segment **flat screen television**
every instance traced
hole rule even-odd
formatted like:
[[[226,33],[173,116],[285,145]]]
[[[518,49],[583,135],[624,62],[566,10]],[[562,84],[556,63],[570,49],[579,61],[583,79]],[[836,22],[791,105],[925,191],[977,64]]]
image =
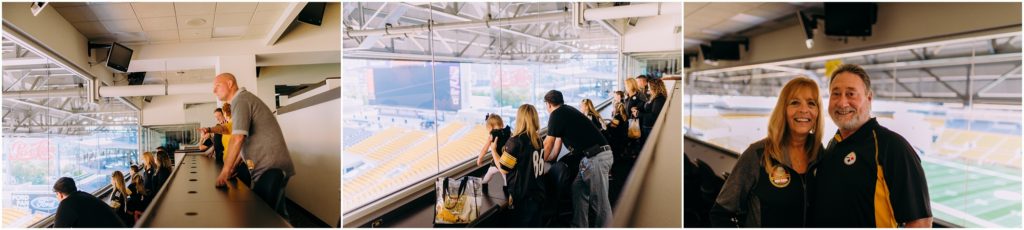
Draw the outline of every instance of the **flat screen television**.
[[[107,67],[111,68],[117,71],[123,72],[127,72],[128,68],[133,52],[133,50],[121,44],[114,42],[111,46],[108,53],[107,58]]]

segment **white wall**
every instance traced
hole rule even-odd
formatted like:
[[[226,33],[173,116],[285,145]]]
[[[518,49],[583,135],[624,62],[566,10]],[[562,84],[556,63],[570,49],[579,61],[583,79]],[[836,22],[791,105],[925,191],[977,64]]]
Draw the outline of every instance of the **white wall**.
[[[675,33],[675,28],[681,25],[682,21],[682,14],[676,14],[674,15],[664,15],[652,17],[640,18],[635,26],[626,26],[626,30],[623,36],[623,45],[622,49],[624,53],[643,52],[677,51],[682,50],[682,33]]]
[[[214,103],[205,103],[201,104],[193,105],[185,110],[185,123],[199,123],[203,127],[208,127],[212,126],[216,124],[216,119],[214,116],[213,112],[218,106]]]
[[[333,225],[337,223],[340,217],[340,191],[341,171],[340,167],[341,125],[340,111],[341,103],[340,98],[313,106],[279,115],[278,118],[296,170],[296,176],[291,179],[286,189],[286,196],[328,224]]]
[[[203,119],[208,115],[212,120],[212,112],[208,113],[202,117],[194,118],[186,115],[185,104],[192,103],[215,102],[217,98],[211,93],[207,94],[174,95],[168,96],[155,96],[151,102],[143,102],[142,117],[142,126],[161,125],[169,125],[189,123],[195,120]]]
[[[275,94],[274,89],[275,85],[292,85],[318,83],[329,77],[340,77],[340,63],[334,63],[332,64],[300,65],[288,66],[275,66],[263,67],[257,80],[258,93],[257,96],[267,104],[272,110],[277,111],[274,107],[275,103]]]

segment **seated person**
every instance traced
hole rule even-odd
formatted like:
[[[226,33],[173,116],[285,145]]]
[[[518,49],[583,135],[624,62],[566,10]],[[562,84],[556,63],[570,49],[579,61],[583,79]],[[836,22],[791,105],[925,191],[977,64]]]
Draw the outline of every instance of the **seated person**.
[[[93,228],[102,227],[124,227],[125,225],[117,215],[106,203],[90,194],[78,190],[73,179],[67,177],[63,177],[58,179],[53,188],[60,202],[55,215],[54,227],[58,228],[81,227],[89,227]]]

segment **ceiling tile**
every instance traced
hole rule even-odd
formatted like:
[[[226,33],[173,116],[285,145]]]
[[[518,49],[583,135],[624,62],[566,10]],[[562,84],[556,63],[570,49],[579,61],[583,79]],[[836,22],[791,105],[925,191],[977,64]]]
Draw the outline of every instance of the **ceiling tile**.
[[[144,31],[174,30],[177,30],[177,21],[175,17],[159,17],[155,18],[141,18],[141,25]]]
[[[255,11],[258,4],[254,2],[237,2],[225,3],[217,3],[216,12],[217,14],[230,13],[250,13]]]
[[[49,4],[49,5],[55,8],[73,7],[80,6],[86,6],[87,4],[83,2],[53,2]]]
[[[215,27],[213,33],[212,38],[224,38],[228,37],[237,38],[242,36],[247,33],[248,27],[246,26],[234,26],[230,27]]]
[[[142,28],[137,20],[113,20],[111,21],[100,21],[109,31],[116,33],[121,32],[141,32]]]
[[[208,39],[212,37],[212,28],[201,28],[197,29],[185,29],[179,30],[179,36],[181,40],[191,40],[204,39]]]
[[[146,31],[147,37],[148,37],[150,41],[175,41],[179,40],[179,31],[177,30],[163,30],[161,31]]]
[[[137,15],[141,18],[164,17],[172,17],[175,15],[175,11],[173,3],[159,2],[146,2],[144,3],[131,3],[131,4]]]
[[[139,32],[136,32],[132,33],[115,33],[116,39],[119,42],[132,42],[144,41],[148,40],[144,33]]]
[[[192,2],[187,3],[174,3],[175,11],[177,16],[198,15],[202,15],[213,14],[215,11],[216,3],[208,3]]]
[[[261,25],[250,25],[248,30],[247,35],[257,35],[255,36],[265,37],[269,32],[272,26],[273,25],[267,24],[263,24]]]
[[[257,11],[253,17],[250,23],[255,25],[264,24],[272,24],[276,22],[281,15],[282,11]]]
[[[74,6],[59,8],[55,8],[60,14],[63,17],[69,22],[73,23],[77,22],[90,21],[97,21],[98,19],[96,16],[88,6],[83,5],[81,6]]]
[[[248,25],[253,16],[252,13],[225,14],[221,14],[217,13],[215,17],[214,22],[214,27],[237,26],[243,26]]]
[[[110,33],[103,24],[97,21],[92,21],[90,22],[80,22],[71,24],[77,29],[84,35],[91,38],[95,35],[106,34]]]
[[[286,8],[291,3],[285,2],[259,2],[258,7],[257,6],[256,11],[280,11]]]
[[[133,10],[129,3],[114,3],[110,4],[90,4],[89,6],[93,11],[97,18],[101,20],[115,20],[132,19],[136,19],[136,15]]]
[[[212,28],[214,21],[214,15],[209,14],[207,15],[202,15],[178,16],[177,19],[179,29],[198,28]]]

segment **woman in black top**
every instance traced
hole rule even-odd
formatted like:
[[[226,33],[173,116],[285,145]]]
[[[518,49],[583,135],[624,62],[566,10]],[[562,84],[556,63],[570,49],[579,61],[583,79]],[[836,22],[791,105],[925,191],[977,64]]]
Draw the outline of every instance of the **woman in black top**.
[[[113,171],[111,178],[111,183],[113,190],[111,196],[111,201],[110,205],[112,209],[122,220],[126,226],[133,226],[135,222],[133,216],[128,213],[128,197],[133,194],[125,185],[125,179],[123,173],[119,171]]]
[[[650,96],[644,104],[642,108],[637,108],[633,109],[632,113],[635,117],[639,117],[642,136],[641,135],[640,143],[645,143],[647,138],[655,123],[666,101],[666,96],[667,94],[664,83],[659,79],[651,79],[649,83],[649,90]]]
[[[508,209],[512,216],[510,225],[505,227],[541,227],[542,223],[541,207],[545,202],[545,192],[543,183],[539,177],[543,166],[543,158],[540,154],[543,147],[538,133],[539,121],[536,109],[531,104],[523,104],[518,110],[516,124],[516,132],[503,148],[501,159],[499,160],[502,171],[506,173],[508,199],[509,203]]]
[[[625,80],[626,92],[626,98],[624,99],[625,103],[626,111],[630,111],[643,109],[644,103],[648,100],[645,94],[637,84],[635,78],[628,78]],[[643,144],[639,138],[636,139],[630,139],[627,145],[627,155],[635,158],[641,149]],[[627,113],[627,119],[640,118],[633,113]],[[628,121],[626,126],[629,126]]]
[[[131,177],[131,183],[127,186],[130,193],[127,198],[127,206],[126,204],[127,211],[133,218],[133,222],[138,220],[149,204],[149,194],[144,185],[143,180],[143,175],[139,174],[136,174]]]
[[[163,186],[169,178],[171,173],[172,163],[170,159],[169,154],[163,151],[158,151],[156,163],[157,163],[156,180],[156,188],[152,191],[159,191]]]
[[[776,105],[769,119],[768,137],[752,144],[740,157],[718,196],[710,214],[710,219],[713,226],[724,227],[804,227],[807,223],[808,196],[806,174],[816,161],[822,148],[822,122],[819,93],[817,83],[807,78],[802,77],[792,80],[784,86]]]
[[[583,99],[580,104],[581,108],[581,112],[582,112],[588,117],[598,130],[604,133],[607,129],[599,112],[598,112],[590,99]]]
[[[153,152],[144,152],[142,156],[143,164],[141,174],[143,181],[143,185],[147,191],[152,191],[146,195],[147,200],[151,199],[155,192],[158,188],[157,186],[158,182],[157,177],[157,173],[159,169],[156,157]]]

